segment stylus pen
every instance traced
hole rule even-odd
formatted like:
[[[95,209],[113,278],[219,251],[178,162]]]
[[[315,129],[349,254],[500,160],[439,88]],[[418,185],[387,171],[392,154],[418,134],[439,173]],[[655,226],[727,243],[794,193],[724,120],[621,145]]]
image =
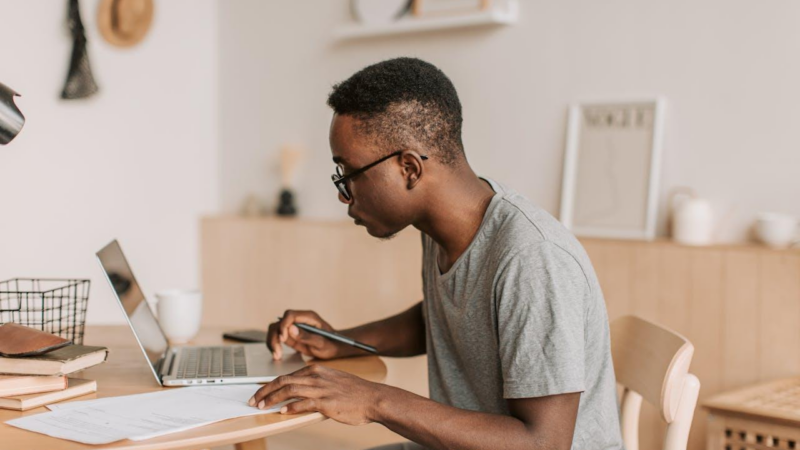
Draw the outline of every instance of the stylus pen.
[[[325,337],[332,340],[347,344],[366,351],[376,354],[378,353],[377,349],[373,347],[354,340],[336,333],[326,331],[306,324],[295,322],[294,325],[305,331]],[[278,317],[279,322],[284,318]]]

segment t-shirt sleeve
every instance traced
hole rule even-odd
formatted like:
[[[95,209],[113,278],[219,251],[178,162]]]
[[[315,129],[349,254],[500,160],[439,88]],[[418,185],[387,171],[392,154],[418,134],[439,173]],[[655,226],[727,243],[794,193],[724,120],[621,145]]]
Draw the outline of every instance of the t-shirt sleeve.
[[[499,274],[496,287],[499,353],[503,378],[503,394],[505,398],[527,398],[585,391],[584,303],[590,289],[584,272],[572,255],[555,244],[546,241],[522,248],[512,255]]]

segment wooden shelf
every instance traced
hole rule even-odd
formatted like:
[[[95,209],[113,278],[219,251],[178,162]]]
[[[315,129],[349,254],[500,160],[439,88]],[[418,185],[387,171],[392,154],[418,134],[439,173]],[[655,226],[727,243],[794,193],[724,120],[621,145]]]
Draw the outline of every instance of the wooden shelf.
[[[783,253],[790,256],[800,256],[800,246],[796,246],[785,248],[774,248],[758,242],[753,241],[713,243],[708,245],[698,246],[694,246],[678,243],[667,237],[659,237],[651,241],[627,239],[597,238],[593,237],[577,237],[584,246],[588,243],[613,243],[622,246],[628,245],[629,247],[636,246],[669,247],[677,249],[685,249],[697,252],[728,251],[728,250],[749,251],[779,253]]]
[[[485,11],[444,16],[430,17],[421,17],[407,16],[393,23],[376,25],[353,24],[337,27],[334,32],[334,37],[339,40],[344,40],[393,35],[415,33],[429,31],[473,27],[507,25],[516,23],[518,19],[518,0],[510,0],[504,8],[495,7]]]

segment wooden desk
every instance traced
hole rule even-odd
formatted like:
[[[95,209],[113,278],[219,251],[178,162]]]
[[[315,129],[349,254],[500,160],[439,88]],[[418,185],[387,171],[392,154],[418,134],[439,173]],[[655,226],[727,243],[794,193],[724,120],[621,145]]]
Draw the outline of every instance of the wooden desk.
[[[322,421],[326,418],[318,413],[311,413],[288,416],[273,414],[245,417],[229,420],[187,431],[138,442],[124,440],[105,446],[95,446],[59,439],[5,425],[5,421],[22,416],[46,412],[46,408],[42,407],[21,413],[16,411],[0,410],[0,446],[4,449],[90,449],[104,448],[148,450],[163,449],[198,449],[221,445],[236,444],[237,450],[266,449],[266,437]],[[161,388],[154,379],[128,326],[87,327],[84,343],[88,345],[105,345],[111,350],[106,363],[71,375],[77,377],[98,380],[98,393],[79,397],[71,401],[143,393],[164,389],[182,389],[178,388]],[[372,381],[382,382],[386,376],[386,367],[378,356],[362,357],[320,362],[326,366],[346,371]],[[222,344],[222,327],[206,327],[192,343],[201,344]]]

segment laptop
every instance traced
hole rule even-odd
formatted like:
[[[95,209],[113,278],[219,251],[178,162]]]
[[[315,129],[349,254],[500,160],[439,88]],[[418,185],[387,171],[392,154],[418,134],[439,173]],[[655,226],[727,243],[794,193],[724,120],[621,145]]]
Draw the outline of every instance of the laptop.
[[[99,262],[111,286],[116,298],[157,381],[164,386],[258,383],[271,381],[278,376],[293,372],[306,365],[299,353],[285,353],[281,361],[274,361],[265,344],[259,343],[217,346],[189,346],[171,347],[148,303],[118,243],[115,239],[96,254]]]

